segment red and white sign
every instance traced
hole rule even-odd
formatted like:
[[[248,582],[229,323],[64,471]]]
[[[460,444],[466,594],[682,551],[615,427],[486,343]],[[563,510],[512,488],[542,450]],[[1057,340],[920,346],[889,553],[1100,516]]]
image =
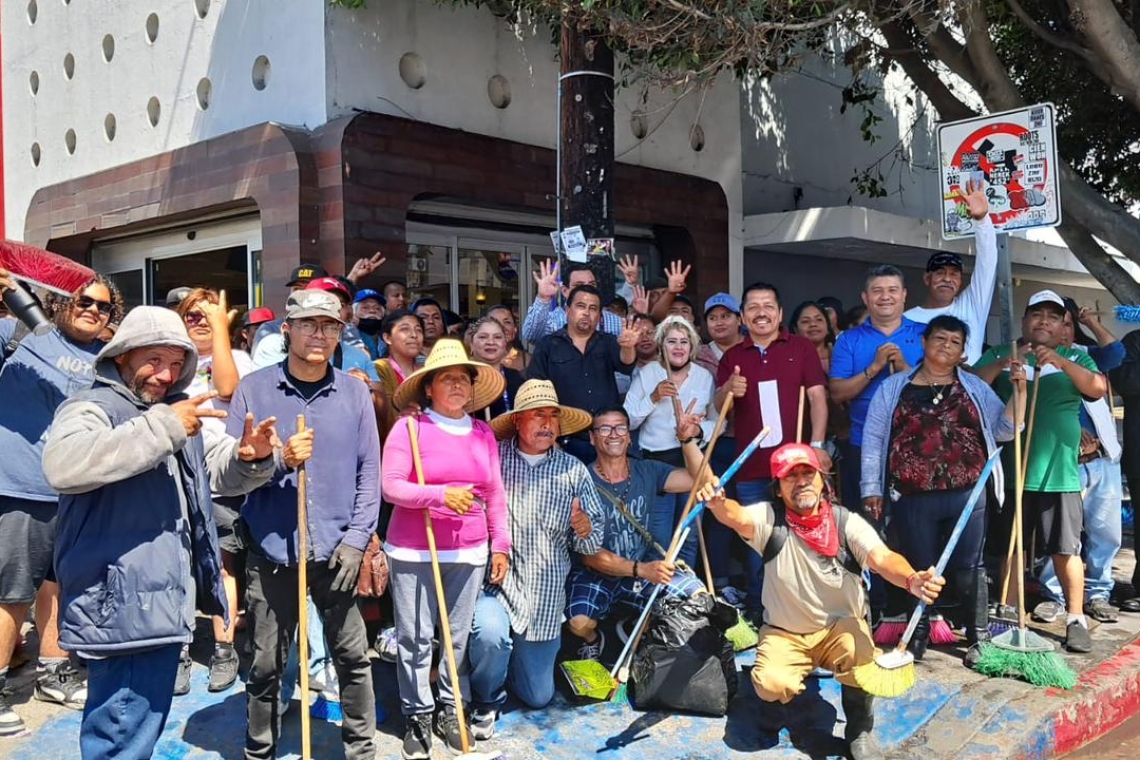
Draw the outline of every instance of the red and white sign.
[[[973,236],[974,224],[967,214],[964,199],[966,182],[981,180],[990,205],[992,222],[999,231],[1058,226],[1061,222],[1059,178],[1054,121],[1054,105],[1045,103],[1023,109],[942,124],[937,128],[942,198],[942,237],[947,240]]]

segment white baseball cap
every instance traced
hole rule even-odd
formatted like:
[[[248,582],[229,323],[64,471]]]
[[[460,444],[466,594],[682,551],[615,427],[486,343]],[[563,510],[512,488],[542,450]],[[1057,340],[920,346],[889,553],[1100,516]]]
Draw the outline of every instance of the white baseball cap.
[[[1029,299],[1027,305],[1028,309],[1043,303],[1052,303],[1064,311],[1065,305],[1064,299],[1052,290],[1046,289],[1033,294]]]

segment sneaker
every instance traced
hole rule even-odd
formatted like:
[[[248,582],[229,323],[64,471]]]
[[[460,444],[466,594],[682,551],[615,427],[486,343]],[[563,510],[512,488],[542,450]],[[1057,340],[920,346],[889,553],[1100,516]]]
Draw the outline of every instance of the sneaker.
[[[429,713],[405,716],[405,735],[402,746],[401,753],[402,760],[429,760],[431,756],[432,744],[431,727],[432,717]]]
[[[583,660],[593,660],[600,661],[602,655],[604,651],[605,640],[604,635],[600,629],[595,629],[596,636],[593,642],[589,642],[583,641],[578,650],[578,659]]]
[[[1092,651],[1092,644],[1090,632],[1087,627],[1076,620],[1068,623],[1066,629],[1066,638],[1064,644],[1066,649],[1071,652],[1078,653],[1088,653]]]
[[[1084,611],[1086,615],[1099,622],[1106,623],[1114,623],[1118,621],[1118,615],[1116,611],[1105,598],[1097,598],[1087,601],[1084,607]]]
[[[1036,606],[1032,612],[1032,618],[1036,621],[1048,624],[1053,623],[1066,613],[1065,607],[1058,602],[1052,601],[1043,601]]]
[[[87,686],[80,672],[67,660],[53,667],[49,667],[37,675],[34,692],[34,696],[37,700],[59,704],[74,709],[83,710],[87,695]]]
[[[26,727],[24,722],[12,707],[9,701],[10,694],[4,686],[4,681],[0,679],[0,736],[15,736],[24,732]]]
[[[969,646],[965,654],[963,661],[964,665],[972,670],[976,668],[981,659],[981,655],[982,641]]]
[[[454,708],[445,706],[435,714],[434,729],[435,734],[445,741],[446,748],[455,754],[463,752],[459,720]]]
[[[375,648],[380,659],[385,662],[392,663],[396,663],[398,659],[398,652],[396,628],[394,626],[383,629],[378,635],[375,644]]]
[[[238,658],[232,646],[216,646],[210,661],[208,692],[220,692],[229,689],[235,682],[238,676]]]
[[[176,677],[173,696],[181,696],[190,692],[190,679],[191,675],[192,661],[187,650],[183,649],[181,656]]]
[[[473,710],[470,728],[472,737],[477,740],[484,741],[492,739],[495,734],[496,721],[498,716],[498,711],[493,710]]]

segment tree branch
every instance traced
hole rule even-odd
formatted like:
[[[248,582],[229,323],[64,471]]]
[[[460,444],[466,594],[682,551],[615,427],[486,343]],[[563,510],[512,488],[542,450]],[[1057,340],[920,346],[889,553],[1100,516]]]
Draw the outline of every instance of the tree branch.
[[[1068,4],[1074,15],[1078,16],[1083,27],[1083,36],[1102,66],[1102,72],[1092,71],[1140,113],[1140,40],[1120,15],[1112,0],[1068,0]]]
[[[1038,38],[1050,45],[1075,54],[1087,63],[1092,63],[1093,56],[1092,52],[1070,39],[1053,33],[1046,29],[1027,13],[1018,0],[1006,0],[1007,4],[1017,18]]]
[[[1072,221],[1066,221],[1057,230],[1069,249],[1086,269],[1122,304],[1140,304],[1140,285],[1094,238],[1086,229]]]

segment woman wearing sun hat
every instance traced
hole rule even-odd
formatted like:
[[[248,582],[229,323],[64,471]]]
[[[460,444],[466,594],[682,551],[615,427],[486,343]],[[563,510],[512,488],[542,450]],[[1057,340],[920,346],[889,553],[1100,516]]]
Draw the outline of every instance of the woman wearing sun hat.
[[[391,590],[396,619],[398,655],[397,676],[406,729],[402,755],[407,759],[431,757],[432,716],[436,709],[431,690],[432,640],[438,614],[423,509],[431,510],[456,662],[460,663],[460,688],[466,691],[465,654],[475,604],[490,560],[490,583],[500,584],[506,574],[511,546],[497,440],[489,426],[468,414],[486,407],[503,393],[503,375],[484,363],[469,360],[460,340],[441,338],[436,342],[423,367],[407,377],[393,396],[398,410],[417,402],[422,413],[396,421],[384,446],[383,493],[395,505],[384,546],[391,568]],[[443,668],[438,683],[442,707],[433,728],[453,750],[461,749],[453,683]],[[413,458],[410,425],[414,425],[425,485],[420,485]]]

